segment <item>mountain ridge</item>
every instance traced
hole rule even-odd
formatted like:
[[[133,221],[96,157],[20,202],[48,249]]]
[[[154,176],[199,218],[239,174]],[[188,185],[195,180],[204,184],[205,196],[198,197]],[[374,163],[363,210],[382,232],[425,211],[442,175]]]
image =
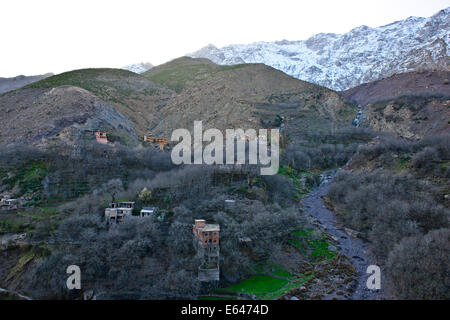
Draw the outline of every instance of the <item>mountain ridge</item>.
[[[344,34],[324,33],[317,34],[305,40],[295,41],[258,42],[239,45],[230,45],[220,48],[210,45],[187,55],[196,58],[207,58],[215,63],[223,65],[230,65],[242,63],[263,63],[282,71],[296,78],[324,86],[337,91],[342,91],[361,84],[381,79],[397,73],[404,73],[421,69],[434,70],[450,70],[449,53],[448,47],[450,30],[450,6],[428,18],[412,17],[383,26],[375,28],[364,26],[357,27]]]
[[[53,73],[45,73],[47,74],[29,76],[21,75],[15,77],[7,78],[0,78],[0,95],[6,92],[13,90],[15,90],[30,84],[52,76],[53,76]]]

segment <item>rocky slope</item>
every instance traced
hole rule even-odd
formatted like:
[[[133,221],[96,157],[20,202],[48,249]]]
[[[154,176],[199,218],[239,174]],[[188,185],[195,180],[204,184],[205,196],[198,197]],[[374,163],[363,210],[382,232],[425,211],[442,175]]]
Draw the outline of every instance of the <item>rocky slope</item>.
[[[0,97],[0,111],[5,124],[0,127],[0,143],[25,142],[36,144],[44,143],[53,136],[65,137],[70,127],[92,130],[100,129],[116,135],[118,140],[126,144],[136,144],[139,134],[145,133],[149,122],[148,115],[152,110],[162,107],[173,92],[161,87],[138,75],[128,71],[115,69],[87,69],[73,71],[54,76],[32,84],[16,91],[6,93]]]
[[[36,82],[51,76],[54,75],[51,73],[46,73],[48,74],[32,76],[27,76],[21,75],[16,77],[10,78],[0,78],[0,94],[23,87],[34,82]]]
[[[230,65],[244,63],[262,63],[271,66],[299,79],[318,84],[336,90],[345,90],[358,85],[390,76],[394,74],[427,69],[450,70],[450,64],[448,47],[450,30],[450,6],[429,18],[413,17],[384,26],[376,28],[362,26],[355,28],[344,34],[323,33],[315,35],[306,40],[298,41],[258,42],[250,44],[232,45],[221,48],[209,45],[189,55],[198,58],[207,58],[216,63],[224,65]]]
[[[432,135],[450,132],[450,98],[426,97],[405,97],[403,98],[395,99],[377,103],[370,105],[363,114],[362,123],[380,132],[385,131],[396,133],[400,136],[408,138],[421,138],[428,135]]]
[[[194,120],[203,120],[203,129],[210,128],[226,129],[231,128],[254,128],[280,126],[276,118],[283,117],[286,130],[297,134],[301,131],[311,131],[329,128],[332,123],[349,123],[355,111],[355,107],[347,103],[335,92],[328,89],[293,78],[271,67],[261,64],[246,64],[231,66],[219,66],[206,59],[195,59],[184,57],[157,67],[144,74],[150,80],[164,85],[178,92],[155,117],[150,130],[155,134],[169,137],[174,128],[184,128],[192,130]]]
[[[428,135],[440,134],[450,131],[450,113],[449,109],[450,103],[450,72],[414,72],[392,76],[388,78],[359,86],[343,92],[342,96],[349,100],[362,106],[363,110],[361,120],[362,125],[366,125],[377,131],[389,131],[408,138],[418,138]]]
[[[28,143],[37,144],[48,143],[56,135],[62,137],[67,135],[70,140],[71,132],[67,127],[82,128],[90,130],[101,129],[109,131],[113,129],[121,130],[132,136],[137,137],[131,122],[106,103],[87,90],[73,86],[59,86],[51,89],[38,89],[32,88],[4,95],[0,100],[0,107],[2,114],[2,121],[10,125],[2,126],[1,130],[0,143]]]
[[[51,77],[0,97],[0,109],[9,125],[0,128],[0,143],[24,141],[35,144],[45,143],[52,137],[67,138],[71,127],[91,130],[102,129],[116,136],[121,143],[136,144],[139,135],[150,132],[155,135],[170,138],[172,131],[179,128],[193,129],[194,120],[203,120],[204,129],[211,128],[225,129],[232,128],[244,128],[280,127],[292,136],[307,132],[323,131],[335,126],[349,125],[355,112],[355,107],[347,102],[334,91],[293,78],[273,68],[260,64],[247,64],[232,66],[220,66],[208,60],[183,57],[152,69],[142,75],[119,69],[89,69],[72,71]]]

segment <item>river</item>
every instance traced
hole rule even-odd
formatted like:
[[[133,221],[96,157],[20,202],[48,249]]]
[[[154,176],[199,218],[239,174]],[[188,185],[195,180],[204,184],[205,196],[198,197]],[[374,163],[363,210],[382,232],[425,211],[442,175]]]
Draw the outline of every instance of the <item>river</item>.
[[[326,233],[338,240],[338,248],[340,252],[348,256],[351,260],[356,271],[357,285],[350,299],[355,300],[380,300],[385,299],[385,293],[383,289],[383,274],[381,274],[381,290],[369,290],[366,284],[367,280],[370,275],[366,273],[368,265],[376,265],[374,258],[367,247],[367,243],[360,239],[349,236],[344,230],[343,226],[338,223],[335,216],[331,211],[327,209],[322,198],[327,192],[331,185],[335,175],[334,173],[329,175],[329,179],[309,194],[309,196],[302,201],[306,214],[311,216],[322,228]]]

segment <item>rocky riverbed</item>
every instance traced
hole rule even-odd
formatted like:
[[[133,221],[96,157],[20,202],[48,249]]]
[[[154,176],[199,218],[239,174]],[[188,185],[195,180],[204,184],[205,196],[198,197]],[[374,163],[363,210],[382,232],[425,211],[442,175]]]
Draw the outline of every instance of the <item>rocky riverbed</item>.
[[[385,299],[385,293],[383,289],[383,272],[381,275],[381,290],[369,290],[366,283],[369,276],[366,272],[369,265],[376,265],[375,260],[368,249],[368,244],[361,239],[357,238],[355,233],[339,224],[334,214],[326,208],[325,204],[322,198],[327,192],[335,176],[335,172],[323,173],[322,182],[320,186],[309,194],[309,196],[302,201],[306,213],[312,219],[312,223],[335,240],[337,248],[341,254],[349,258],[356,271],[356,283],[353,291],[351,295],[346,298],[356,300],[378,300]],[[332,294],[323,297],[323,299],[332,299],[336,296]]]

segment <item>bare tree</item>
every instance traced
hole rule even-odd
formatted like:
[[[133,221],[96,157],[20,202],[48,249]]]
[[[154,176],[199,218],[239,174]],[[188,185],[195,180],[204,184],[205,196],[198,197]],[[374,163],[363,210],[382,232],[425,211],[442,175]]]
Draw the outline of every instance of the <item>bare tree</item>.
[[[112,179],[102,186],[103,191],[111,196],[111,202],[115,202],[117,194],[122,191],[123,191],[123,184],[121,179]]]

